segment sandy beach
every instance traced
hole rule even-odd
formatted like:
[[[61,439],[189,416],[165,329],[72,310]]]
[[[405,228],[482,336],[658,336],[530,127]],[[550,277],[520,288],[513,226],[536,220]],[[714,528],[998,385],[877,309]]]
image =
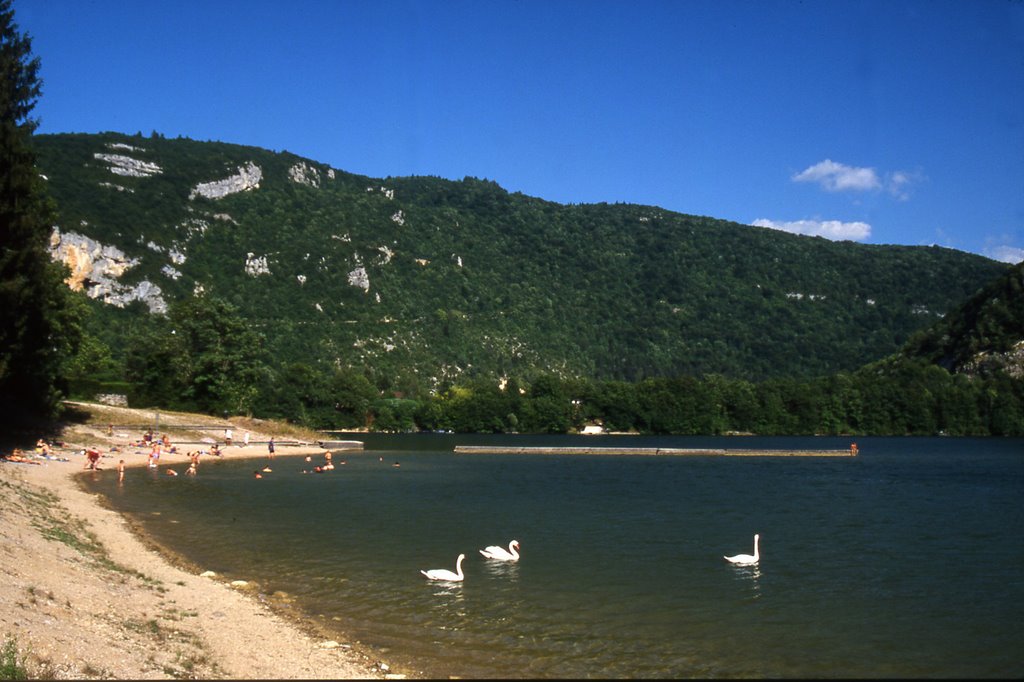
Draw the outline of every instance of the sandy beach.
[[[90,405],[82,407],[116,425],[111,431],[97,422],[66,427],[50,459],[31,457],[29,462],[0,462],[0,545],[5,577],[0,583],[0,639],[16,648],[18,661],[32,678],[73,679],[399,679],[407,677],[358,642],[323,638],[314,631],[315,626],[274,612],[261,594],[257,576],[242,585],[205,572],[177,566],[134,532],[124,518],[104,506],[97,496],[85,492],[74,479],[86,466],[85,448],[93,446],[104,452],[95,475],[117,477],[117,463],[122,457],[131,467],[146,466],[146,455],[124,454],[125,441],[140,438],[142,430],[132,427],[150,420],[154,412]],[[317,443],[298,441],[292,435],[253,431],[253,422],[234,430],[234,445],[224,448],[223,419],[161,413],[161,431],[169,434],[172,442],[193,442],[161,455],[159,469],[173,468],[183,475],[189,464],[188,451],[203,447],[202,438],[219,440],[225,458],[267,458],[266,440],[275,435],[277,455],[323,453]],[[250,431],[250,446],[239,445],[245,431]]]

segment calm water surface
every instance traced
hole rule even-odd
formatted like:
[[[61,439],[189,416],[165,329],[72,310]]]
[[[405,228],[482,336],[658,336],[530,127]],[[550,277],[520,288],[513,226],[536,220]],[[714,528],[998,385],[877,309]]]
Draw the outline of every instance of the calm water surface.
[[[266,461],[203,461],[196,478],[162,476],[145,469],[130,470],[122,487],[110,471],[86,482],[166,546],[229,579],[255,580],[263,593],[285,592],[293,598],[292,611],[385,652],[382,658],[432,677],[1021,677],[1024,673],[1024,439],[859,439],[859,458],[482,455],[453,454],[454,444],[587,445],[694,448],[846,448],[850,439],[567,437],[357,434],[367,449],[335,454],[336,470],[313,475],[302,457],[277,457],[262,481],[251,476]],[[523,559],[510,565],[486,561],[477,549],[519,539]],[[454,568],[458,553],[466,553],[463,584],[432,584],[419,569]],[[761,562],[756,568],[733,567],[722,556],[752,551],[753,533],[761,534]]]

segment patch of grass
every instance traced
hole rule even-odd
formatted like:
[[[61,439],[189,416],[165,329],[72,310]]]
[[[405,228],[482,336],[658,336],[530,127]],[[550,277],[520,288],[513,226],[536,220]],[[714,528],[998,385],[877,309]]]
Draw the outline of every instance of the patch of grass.
[[[161,628],[159,623],[155,618],[144,622],[138,620],[130,619],[123,621],[122,626],[126,629],[141,634],[145,634],[152,635],[156,640],[161,642],[165,640],[165,633]]]
[[[162,615],[166,620],[177,621],[183,620],[185,618],[191,618],[198,617],[199,613],[197,610],[184,610],[176,608],[165,608]]]
[[[16,640],[9,635],[0,649],[0,679],[5,680],[28,680],[28,671],[25,664],[25,657],[19,655]]]
[[[175,656],[175,663],[177,668],[165,664],[163,671],[170,677],[178,679],[196,679],[211,673],[217,673],[216,676],[220,676],[220,671],[216,663],[212,662],[203,651],[186,652],[178,649]],[[204,667],[210,673],[203,674]]]

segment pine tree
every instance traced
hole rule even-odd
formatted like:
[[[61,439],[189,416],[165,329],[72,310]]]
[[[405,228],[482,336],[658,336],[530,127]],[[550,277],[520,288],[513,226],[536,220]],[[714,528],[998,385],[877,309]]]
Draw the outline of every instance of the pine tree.
[[[35,156],[31,147],[31,136],[38,123],[29,117],[41,90],[38,57],[31,56],[31,38],[20,33],[9,0],[0,0],[0,423],[25,425],[29,422],[54,417],[59,411],[61,397],[61,368],[63,360],[77,343],[78,326],[72,318],[68,303],[69,291],[63,283],[63,268],[50,259],[47,246],[54,213],[35,165]]]

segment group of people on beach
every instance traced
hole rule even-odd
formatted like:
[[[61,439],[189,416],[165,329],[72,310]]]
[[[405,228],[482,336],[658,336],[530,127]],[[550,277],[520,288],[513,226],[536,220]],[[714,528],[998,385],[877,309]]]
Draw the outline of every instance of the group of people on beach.
[[[170,438],[166,433],[157,438],[151,429],[147,429],[139,439],[128,442],[125,447],[130,448],[148,448],[147,459],[147,467],[157,470],[162,454],[178,453],[178,448],[172,444]],[[197,475],[200,456],[204,454],[209,454],[213,456],[222,456],[218,443],[214,441],[209,451],[202,449],[187,452],[186,455],[189,459],[189,465],[185,472],[186,475],[193,476]],[[86,458],[83,469],[100,470],[99,460],[102,455],[100,447],[93,445],[82,451]],[[119,483],[124,481],[126,463],[124,459],[120,459],[117,466]],[[37,445],[37,451],[48,452],[50,447],[41,439]],[[163,471],[170,476],[178,476],[178,471],[169,467]],[[122,449],[115,445],[110,445],[109,453],[119,453]],[[107,430],[108,436],[113,436],[113,425],[108,425]],[[249,436],[246,431],[246,442]]]
[[[233,430],[230,428],[226,428],[224,432],[225,438],[225,445],[230,447],[233,443]],[[249,431],[245,431],[243,437],[243,442],[241,447],[248,447],[250,440],[250,435]]]
[[[130,440],[125,444],[124,448],[137,448],[136,452],[148,448],[147,457],[147,468],[158,469],[162,454],[179,452],[166,433],[157,438],[152,429],[148,429],[136,440]],[[80,452],[84,455],[83,469],[101,471],[100,458],[122,452],[122,448],[114,444],[109,447],[109,454],[103,454],[102,448],[97,445],[90,445]],[[204,449],[186,452],[189,462],[185,474],[189,476],[197,476],[201,455],[223,456],[219,445],[215,440],[208,451]],[[326,449],[323,453],[324,463],[300,470],[302,474],[331,472],[335,469],[332,453]],[[6,461],[41,464],[19,449],[15,449],[13,453],[2,458]],[[36,456],[52,459],[52,445],[40,437],[36,445]],[[267,442],[267,458],[273,462],[276,452],[275,439],[272,435]],[[125,459],[119,459],[117,466],[119,484],[125,480],[126,463]],[[254,478],[263,478],[264,474],[273,472],[269,464],[262,469],[254,471]],[[230,429],[225,429],[225,445],[231,445],[233,435]],[[179,476],[178,471],[169,466],[163,470],[167,476]],[[250,434],[246,430],[242,447],[249,446]],[[114,428],[112,424],[107,426],[107,436],[113,436]],[[306,455],[305,462],[312,463],[312,456]],[[345,465],[347,460],[341,460],[338,464]]]
[[[162,453],[178,453],[177,447],[171,444],[169,436],[164,433],[159,439],[155,438],[152,429],[148,429],[138,441],[129,442],[128,446],[140,448],[149,447],[147,458],[147,464],[149,468],[157,469]],[[190,461],[185,473],[188,477],[197,475],[199,462],[203,454],[222,458],[223,454],[219,442],[212,440],[209,450],[201,448],[197,450],[185,452]],[[268,456],[272,460],[275,454],[275,444],[274,437],[270,437],[268,444]],[[118,464],[119,482],[124,481],[125,462],[122,458]],[[233,431],[229,428],[225,430],[225,446],[232,446]],[[250,432],[245,430],[241,447],[248,447],[250,440]],[[169,476],[179,476],[178,471],[168,466],[163,472]],[[110,425],[108,429],[108,435],[112,435],[114,426]],[[111,446],[110,452],[119,452],[116,446]],[[87,460],[86,468],[100,468],[90,466]],[[262,471],[267,472],[271,471],[268,466]]]
[[[14,448],[10,455],[0,455],[0,459],[11,462],[41,465],[41,462],[28,456],[21,448]]]
[[[68,461],[68,459],[57,454],[53,451],[57,447],[64,447],[64,442],[59,442],[51,443],[43,438],[39,438],[34,449],[27,452],[21,448],[16,447],[12,449],[10,454],[0,453],[0,461],[40,465],[43,463],[37,460],[41,459],[64,461]]]

